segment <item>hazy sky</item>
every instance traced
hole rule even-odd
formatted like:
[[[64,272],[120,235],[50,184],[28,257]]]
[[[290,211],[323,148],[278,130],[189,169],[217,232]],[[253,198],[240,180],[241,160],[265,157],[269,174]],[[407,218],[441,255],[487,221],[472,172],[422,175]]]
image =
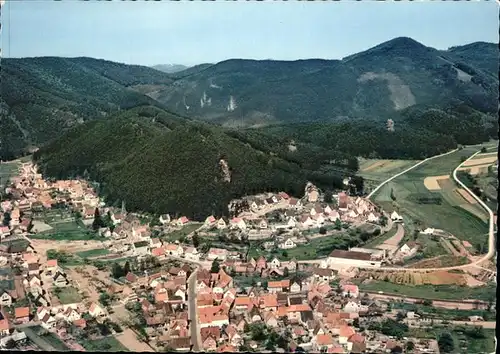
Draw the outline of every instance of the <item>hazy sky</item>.
[[[411,37],[426,45],[441,49],[477,41],[498,42],[498,5],[495,1],[465,2],[387,2],[351,1],[333,2],[220,2],[195,2],[96,1],[86,2],[64,0],[60,2],[37,0],[8,0],[2,10],[2,52],[4,57],[49,56],[88,56],[128,63],[148,65],[168,63],[191,65],[204,62],[216,62],[231,58],[268,59],[290,60],[308,58],[338,59],[399,36]]]

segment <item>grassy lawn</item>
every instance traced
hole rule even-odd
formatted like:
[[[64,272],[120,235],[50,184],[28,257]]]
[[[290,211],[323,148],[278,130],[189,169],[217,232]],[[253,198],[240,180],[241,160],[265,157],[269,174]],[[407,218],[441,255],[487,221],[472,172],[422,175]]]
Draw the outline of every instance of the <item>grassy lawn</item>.
[[[15,284],[13,279],[9,279],[5,280],[0,280],[0,289],[7,290],[14,290],[15,288]]]
[[[451,334],[454,340],[455,346],[453,353],[462,353],[466,354],[473,353],[490,353],[495,351],[495,344],[494,340],[495,336],[495,329],[484,329],[484,338],[477,338],[466,333],[471,330],[473,326],[438,326],[436,325],[431,328],[410,328],[410,332],[409,336],[418,338],[429,339],[438,339],[441,333],[447,332]]]
[[[84,340],[79,343],[88,351],[95,352],[107,351],[111,352],[126,351],[130,351],[122,345],[115,337],[110,336],[96,340]]]
[[[40,337],[43,339],[59,351],[70,351],[70,350],[64,343],[56,334],[52,333],[49,333]]]
[[[398,284],[382,281],[376,281],[374,280],[369,283],[359,285],[361,291],[372,291],[376,292],[381,291],[387,294],[389,294],[401,296],[402,295],[410,297],[427,299],[446,300],[457,300],[470,299],[488,301],[496,298],[496,285],[488,285],[474,288],[468,287],[444,285],[421,285],[415,286]]]
[[[379,245],[383,243],[387,240],[395,235],[397,231],[397,226],[393,224],[393,228],[392,228],[387,232],[382,235],[375,237],[371,238],[367,243],[362,246],[364,248],[374,248]]]
[[[89,250],[75,253],[80,257],[83,258],[89,258],[101,256],[109,254],[111,252],[107,249],[91,249],[93,250]]]
[[[322,258],[327,257],[334,249],[347,249],[347,243],[351,240],[357,240],[356,242],[352,242],[352,247],[360,243],[356,236],[352,236],[344,232],[341,234],[312,239],[308,244],[302,245],[292,249],[284,250],[275,250],[269,251],[260,249],[259,247],[251,246],[247,256],[257,259],[260,255],[269,258],[277,257],[280,261],[286,261],[294,258],[297,260],[304,260]]]
[[[11,177],[17,173],[18,165],[16,162],[9,162],[5,163],[1,163],[0,166],[0,187],[3,189],[10,177]]]
[[[80,302],[82,301],[82,298],[78,292],[78,290],[72,287],[66,287],[64,288],[57,288],[52,290],[53,294],[57,297],[62,304],[70,304]],[[61,290],[56,290],[56,289],[60,289]]]
[[[53,347],[58,351],[69,351],[69,349],[64,343],[56,334],[49,332],[48,333],[45,329],[40,326],[34,326],[30,328],[34,334],[38,335],[40,339],[41,339],[49,344]],[[47,334],[41,335],[39,334],[41,333],[45,333]]]
[[[456,199],[452,200],[450,191],[428,191],[423,182],[426,176],[450,175],[454,168],[461,162],[461,158],[470,156],[476,149],[467,148],[445,156],[429,161],[388,183],[373,197],[374,201],[390,212],[397,209],[405,219],[406,226],[411,233],[420,222],[425,227],[432,227],[445,230],[453,234],[461,240],[467,240],[473,244],[486,243],[488,228],[487,224],[469,212],[456,205]],[[391,189],[396,201],[391,200]],[[422,199],[429,198],[427,205]]]
[[[201,227],[204,223],[189,223],[180,229],[169,233],[164,236],[165,239],[170,241],[174,241],[179,240],[184,238],[189,234]]]
[[[422,245],[419,250],[416,254],[407,264],[415,262],[424,259],[433,258],[442,255],[449,254],[446,250],[438,240],[434,240],[431,235],[427,235],[419,234],[416,241]]]

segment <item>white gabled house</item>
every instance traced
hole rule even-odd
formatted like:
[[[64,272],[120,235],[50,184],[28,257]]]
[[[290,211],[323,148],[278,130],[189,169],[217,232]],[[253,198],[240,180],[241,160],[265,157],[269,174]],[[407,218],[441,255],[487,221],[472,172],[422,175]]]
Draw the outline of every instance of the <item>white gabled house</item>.
[[[395,222],[399,222],[403,221],[402,215],[401,217],[395,210],[391,215],[391,220]]]

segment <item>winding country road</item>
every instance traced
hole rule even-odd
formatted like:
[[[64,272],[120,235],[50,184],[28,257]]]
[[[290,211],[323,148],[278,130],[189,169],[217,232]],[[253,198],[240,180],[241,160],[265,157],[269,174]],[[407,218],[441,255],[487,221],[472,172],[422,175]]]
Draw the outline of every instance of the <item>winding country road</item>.
[[[427,268],[413,268],[391,267],[379,267],[373,266],[357,267],[361,269],[370,269],[388,271],[402,271],[406,272],[411,271],[420,271],[424,272],[431,271],[444,271],[464,269],[474,266],[481,268],[479,264],[492,258],[496,254],[495,239],[495,228],[493,212],[488,206],[457,178],[457,172],[465,163],[473,158],[482,151],[479,150],[455,168],[453,175],[454,180],[476,200],[489,214],[489,229],[488,252],[477,260],[467,264],[449,267]],[[458,148],[449,152],[431,157],[421,161],[407,169],[395,175],[384,181],[371,192],[366,198],[370,198],[382,187],[394,179],[430,160],[445,156],[458,151]],[[310,260],[300,261],[297,263],[321,263],[324,259],[319,260]]]

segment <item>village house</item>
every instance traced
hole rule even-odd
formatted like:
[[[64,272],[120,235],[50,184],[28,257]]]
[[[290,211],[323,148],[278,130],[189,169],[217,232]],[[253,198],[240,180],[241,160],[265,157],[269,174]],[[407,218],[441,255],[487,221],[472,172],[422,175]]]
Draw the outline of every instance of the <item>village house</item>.
[[[293,293],[299,293],[301,291],[301,287],[299,283],[295,282],[290,286],[290,292]]]
[[[284,280],[278,281],[269,281],[268,284],[268,291],[269,293],[288,292],[290,287],[290,282],[289,278]]]
[[[375,213],[371,212],[368,214],[367,221],[370,222],[375,223],[379,221],[379,216],[375,215]]]
[[[247,226],[245,222],[242,218],[233,218],[230,223],[231,228],[235,229],[246,230]]]
[[[403,220],[402,216],[400,216],[395,210],[390,216],[392,221],[397,222],[402,222]]]
[[[271,269],[276,269],[280,268],[281,263],[278,258],[274,257],[271,261],[267,263],[267,266]]]
[[[342,296],[347,297],[358,298],[359,296],[359,289],[357,285],[349,284],[345,284],[341,286],[342,292]]]
[[[217,222],[217,229],[225,229],[227,228],[227,224],[223,218],[220,218]]]
[[[212,261],[216,259],[217,259],[220,261],[224,261],[227,259],[228,251],[225,249],[214,248],[210,248],[208,253],[207,256],[207,260]]]
[[[15,321],[17,324],[21,324],[29,322],[30,318],[30,308],[28,307],[18,307],[20,308],[15,308],[14,315]]]
[[[339,193],[338,194],[338,206],[340,210],[347,210],[348,206],[348,197],[346,193],[345,192],[341,192]]]
[[[266,220],[265,219],[261,219],[258,224],[258,227],[261,229],[266,229],[268,228],[268,224]]]
[[[160,239],[158,238],[151,238],[150,241],[150,246],[152,249],[157,248],[158,248],[162,247],[162,243]]]
[[[10,332],[11,327],[9,322],[7,319],[3,319],[1,320],[0,321],[0,336],[7,336],[11,333]]]
[[[317,267],[313,269],[313,278],[318,281],[324,281],[329,282],[335,279],[335,276],[332,269]]]
[[[59,269],[57,260],[53,259],[47,261],[44,274],[46,275],[44,276],[50,277],[58,271]]]
[[[137,241],[139,242],[134,242],[132,245],[132,249],[135,255],[144,256],[149,254],[149,242],[145,241]]]
[[[95,303],[92,303],[88,310],[89,315],[99,320],[104,320],[107,316],[107,314],[105,310],[99,305]]]
[[[162,225],[166,225],[164,224],[170,223],[171,219],[170,215],[168,214],[164,214],[159,217],[159,221]]]
[[[217,223],[217,219],[212,215],[211,215],[207,217],[204,223],[204,226],[209,227],[210,227],[216,224]]]
[[[297,245],[291,240],[293,239],[288,239],[284,242],[279,244],[278,247],[278,248],[283,249],[291,249],[297,247]]]
[[[196,261],[198,261],[200,258],[200,254],[195,247],[186,247],[186,248],[184,251],[184,257],[189,260]]]
[[[124,215],[120,214],[117,214],[111,213],[111,219],[114,225],[117,225],[121,223],[124,219]]]
[[[66,274],[60,271],[59,271],[52,277],[53,285],[56,287],[65,287],[69,285],[70,284]]]
[[[313,226],[315,223],[313,219],[308,215],[303,215],[300,219],[300,220],[302,227],[308,228]]]
[[[176,224],[179,226],[183,226],[187,224],[190,220],[185,216],[183,216],[178,219],[177,220]]]
[[[12,297],[6,290],[2,290],[1,292],[0,290],[0,305],[3,306],[11,306],[13,302],[13,298]]]
[[[290,198],[288,201],[289,206],[297,210],[301,208],[302,206],[302,205],[301,201],[295,198]]]
[[[341,219],[340,214],[336,211],[338,210],[334,210],[329,213],[328,214],[328,220],[331,222],[336,222],[336,221]]]

